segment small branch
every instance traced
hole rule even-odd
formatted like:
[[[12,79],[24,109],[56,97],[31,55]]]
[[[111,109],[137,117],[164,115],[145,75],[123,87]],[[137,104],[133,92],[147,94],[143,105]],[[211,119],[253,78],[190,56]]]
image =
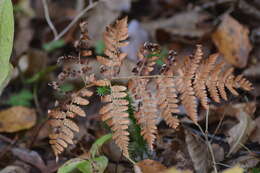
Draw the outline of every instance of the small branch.
[[[78,20],[88,11],[94,7],[99,3],[97,2],[93,2],[95,3],[91,3],[83,10],[75,17],[67,27],[56,36],[55,35],[55,39],[53,40],[58,40],[66,34],[75,23],[77,23]]]
[[[48,5],[46,0],[42,0],[43,5],[44,9],[44,12],[45,18],[49,26],[52,31],[55,38],[58,36],[58,33],[55,27],[50,18],[49,14]]]
[[[214,171],[216,173],[218,173],[216,165],[216,163],[213,150],[210,142],[208,139],[208,135],[204,132],[200,125],[196,123],[197,126],[203,134],[206,140],[206,143],[207,145],[212,158],[213,165]]]
[[[5,136],[0,134],[0,140],[1,140],[8,143],[12,144],[13,142],[13,140]]]
[[[215,1],[210,1],[207,3],[205,3],[200,6],[195,8],[194,11],[199,11],[214,7],[221,4],[228,3],[234,3],[238,1],[236,0],[219,0]]]

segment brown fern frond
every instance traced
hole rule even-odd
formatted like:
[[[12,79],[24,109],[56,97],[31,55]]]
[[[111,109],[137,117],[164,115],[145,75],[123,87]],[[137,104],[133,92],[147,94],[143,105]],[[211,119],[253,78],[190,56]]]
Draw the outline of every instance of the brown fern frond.
[[[82,116],[86,116],[85,112],[82,108],[78,107],[81,105],[85,105],[84,106],[89,104],[89,101],[82,97],[88,97],[92,96],[93,92],[90,91],[86,88],[84,88],[71,95],[71,99],[70,103],[67,103],[62,106],[49,111],[48,116],[49,114],[49,123],[52,128],[52,133],[49,135],[50,139],[49,143],[52,145],[52,148],[56,157],[64,151],[64,149],[68,147],[68,144],[73,144],[74,131],[75,132],[79,132],[79,128],[76,123],[75,123],[69,118],[73,118],[77,115]]]
[[[124,18],[116,21],[116,23],[107,27],[105,32],[104,35],[105,49],[104,53],[107,57],[97,56],[97,61],[101,63],[102,65],[102,70],[101,72],[105,75],[110,77],[114,76],[119,73],[120,67],[122,65],[122,61],[126,58],[127,54],[120,52],[120,48],[127,45],[129,43],[125,41],[128,37],[127,17]]]
[[[85,58],[87,57],[85,56],[91,56],[92,52],[89,48],[89,40],[87,28],[87,24],[86,22],[82,22],[81,21],[80,26],[81,33],[79,41],[75,42],[74,46],[78,52],[78,56],[69,55],[67,56],[63,56],[58,58],[57,63],[59,65],[64,65],[62,72],[60,72],[58,76],[58,80],[49,84],[51,86],[56,90],[60,90],[60,85],[63,84],[66,79],[70,79],[81,78],[92,68],[88,66],[89,60]]]
[[[180,98],[183,105],[186,111],[188,116],[195,122],[197,122],[198,118],[197,111],[197,105],[194,88],[193,87],[193,80],[198,69],[201,61],[203,57],[203,54],[201,45],[197,45],[197,48],[195,54],[191,57],[187,57],[185,61],[183,67],[182,67],[178,70],[179,76],[176,81],[176,85],[178,89],[181,94]]]
[[[212,54],[209,58],[203,61],[195,75],[195,78],[193,83],[194,87],[194,90],[196,95],[200,100],[202,104],[202,105],[205,109],[209,109],[208,100],[206,88],[206,82],[209,76],[209,74],[212,70],[213,69],[218,56],[220,55],[216,54]]]
[[[134,73],[138,75],[149,75],[154,69],[154,65],[156,64],[156,60],[159,59],[158,55],[160,52],[161,51],[159,45],[154,43],[150,43],[146,42],[138,51],[137,55],[139,59],[139,60],[136,67],[133,70]]]
[[[52,148],[56,157],[63,152],[66,147],[67,149],[68,144],[73,144],[73,140],[72,142],[73,136],[73,131],[76,132],[80,131],[79,130],[78,126],[73,122],[70,120],[66,118],[66,113],[57,109],[53,109],[55,110],[51,110],[48,114],[51,119],[49,122],[50,126],[53,128],[53,132],[49,135],[50,140],[49,142],[52,146]]]
[[[234,82],[236,83],[234,84],[236,88],[241,88],[247,91],[249,91],[253,89],[252,83],[248,81],[248,80],[243,77],[243,75],[239,75],[235,78]]]
[[[148,92],[146,87],[147,85],[148,80],[146,79],[139,79],[135,80],[131,80],[129,87],[130,92],[131,90],[132,96],[135,100],[139,101],[138,108],[136,109],[138,109],[135,113],[135,118],[137,119],[137,123],[140,125],[141,129],[141,134],[147,142],[150,149],[153,149],[153,144],[156,138],[157,130],[156,122],[157,116],[157,110],[156,106],[157,106],[155,98],[152,97],[150,92]]]
[[[172,116],[172,114],[177,113],[179,113],[178,104],[177,92],[174,79],[172,78],[165,77],[161,77],[157,79],[158,93],[157,94],[159,108],[161,111],[161,115],[164,119],[166,123],[167,124],[171,127],[173,128],[177,128],[179,124],[179,119]],[[163,73],[164,75],[169,76],[173,76],[173,74],[171,70],[169,69]]]
[[[78,50],[80,54],[80,56],[90,56],[92,55],[92,51],[88,49],[89,47],[89,39],[90,41],[88,34],[87,23],[86,21],[83,21],[79,24],[80,28],[80,32],[81,32],[79,41],[76,41],[74,45]]]
[[[217,64],[210,73],[210,75],[207,80],[206,85],[209,91],[211,97],[215,102],[219,103],[220,101],[220,97],[218,92],[218,88],[221,94],[221,97],[226,100],[227,98],[225,90],[223,85],[219,83],[218,85],[219,77],[223,68],[225,64],[226,63],[222,62],[218,64]]]
[[[127,88],[125,86],[115,85],[116,86],[111,86],[111,93],[108,95],[103,97],[101,101],[106,102],[108,103],[102,107],[99,112],[102,116],[102,120],[107,122],[108,124],[111,128],[113,132],[113,138],[115,142],[123,152],[124,156],[129,157],[128,149],[129,141],[129,133],[127,130],[130,123],[128,116],[129,116],[127,112],[129,102],[124,98],[127,96],[126,91]]]

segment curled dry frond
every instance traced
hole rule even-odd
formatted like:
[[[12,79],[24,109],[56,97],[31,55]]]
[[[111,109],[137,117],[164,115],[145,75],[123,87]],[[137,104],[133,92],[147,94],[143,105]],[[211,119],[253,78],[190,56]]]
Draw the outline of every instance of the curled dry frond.
[[[128,89],[124,86],[118,85],[114,85],[116,86],[111,86],[111,93],[108,95],[102,97],[102,101],[108,103],[102,107],[99,112],[102,116],[102,120],[108,123],[108,124],[111,128],[113,132],[113,138],[115,142],[119,147],[122,151],[124,156],[129,157],[128,149],[129,141],[129,133],[127,130],[130,123],[129,119],[128,118],[129,115],[127,111],[128,110],[128,106],[129,102],[124,98],[127,96],[126,89]]]
[[[160,59],[159,58],[158,55],[160,52],[161,51],[159,45],[154,43],[150,43],[146,42],[139,50],[137,54],[139,59],[139,60],[136,66],[132,71],[138,75],[149,75],[154,69],[154,65],[156,64],[156,60]]]
[[[106,56],[107,57],[97,56],[97,61],[102,64],[102,70],[101,72],[105,75],[109,77],[112,77],[119,73],[120,67],[121,66],[124,59],[126,58],[127,54],[120,52],[120,48],[128,45],[128,42],[124,41],[128,38],[128,36],[127,17],[124,18],[116,21],[116,23],[107,27],[105,32],[104,34],[105,50],[104,52]]]
[[[158,78],[156,82],[158,87],[157,94],[159,108],[161,111],[161,115],[162,117],[169,126],[173,128],[177,128],[179,124],[179,119],[173,116],[172,114],[177,113],[179,113],[178,104],[177,92],[173,77],[171,78],[166,76],[172,76],[172,72],[169,70],[165,73],[166,77],[162,77]]]
[[[70,119],[75,117],[76,115],[81,116],[86,116],[85,111],[80,107],[78,106],[84,106],[89,104],[89,101],[83,97],[90,97],[94,93],[85,88],[84,88],[79,91],[73,94],[70,103],[65,103],[63,107],[53,109],[48,112],[49,118],[49,123],[52,128],[52,132],[49,136],[50,140],[49,142],[52,146],[52,148],[56,157],[58,157],[58,155],[64,151],[64,149],[68,147],[68,144],[73,144],[74,131],[75,132],[79,132],[79,128],[76,123],[75,123]]]
[[[153,149],[153,144],[156,138],[157,130],[156,122],[157,118],[157,108],[156,99],[152,97],[151,93],[146,88],[148,81],[147,79],[138,79],[136,80],[132,80],[129,85],[132,96],[134,99],[139,101],[138,108],[137,106],[137,110],[135,113],[135,118],[137,119],[137,123],[140,125],[141,129],[141,134],[147,142],[150,149]]]

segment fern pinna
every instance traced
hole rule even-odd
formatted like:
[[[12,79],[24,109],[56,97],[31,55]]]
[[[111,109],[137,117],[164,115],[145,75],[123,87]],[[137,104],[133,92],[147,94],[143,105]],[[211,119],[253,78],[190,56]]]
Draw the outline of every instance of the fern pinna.
[[[89,88],[102,87],[107,87],[109,91],[106,95],[101,96],[101,101],[106,104],[99,111],[103,121],[110,126],[113,133],[113,138],[123,153],[124,156],[129,157],[128,146],[130,141],[128,128],[130,123],[128,110],[129,102],[125,97],[131,97],[133,106],[135,107],[134,116],[141,128],[141,134],[147,142],[150,149],[153,149],[153,145],[157,134],[157,121],[158,117],[162,117],[166,123],[173,128],[177,128],[180,122],[176,115],[179,113],[179,105],[183,105],[188,116],[196,124],[198,120],[197,106],[200,102],[204,109],[209,109],[209,101],[221,102],[221,99],[227,100],[227,89],[234,95],[240,95],[235,89],[240,88],[248,91],[252,90],[252,84],[241,75],[235,76],[233,73],[234,69],[227,66],[224,61],[218,60],[219,54],[212,54],[208,58],[204,58],[201,44],[197,46],[195,52],[192,56],[184,57],[182,62],[176,59],[176,53],[172,50],[168,51],[168,56],[163,59],[165,65],[159,66],[155,63],[159,60],[161,51],[159,44],[149,43],[144,43],[137,53],[139,60],[133,70],[135,76],[119,76],[120,67],[128,54],[122,53],[120,48],[129,44],[126,40],[128,37],[127,18],[123,18],[108,26],[104,34],[105,49],[104,56],[97,56],[97,61],[101,64],[100,71],[104,76],[100,79],[96,79],[93,74],[87,74],[88,68],[82,61],[85,56],[93,56],[87,45],[88,38],[85,27],[85,23],[80,25],[82,35],[79,41],[76,45],[79,51],[79,57],[74,57],[82,68],[78,76],[84,79],[85,87],[80,90],[70,94],[68,100],[49,111],[50,123],[54,130],[50,135],[50,143],[56,156],[63,152],[68,145],[73,143],[74,132],[78,132],[79,128],[71,119],[77,115],[81,116],[85,116],[85,112],[81,107],[90,104],[86,97],[91,97],[93,93]],[[127,86],[113,84],[114,80],[123,79],[130,79]],[[66,78],[70,72],[63,73],[62,80]],[[54,88],[59,88],[60,81],[55,83]]]

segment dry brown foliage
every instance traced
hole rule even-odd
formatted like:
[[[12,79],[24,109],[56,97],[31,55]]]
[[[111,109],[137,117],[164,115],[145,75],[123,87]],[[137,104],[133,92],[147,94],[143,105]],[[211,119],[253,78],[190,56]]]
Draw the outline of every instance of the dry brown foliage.
[[[159,59],[160,47],[158,44],[146,43],[139,49],[138,53],[139,61],[133,71],[136,75],[127,77],[129,81],[127,86],[113,84],[113,80],[123,79],[127,78],[119,76],[120,67],[127,55],[121,52],[120,48],[129,44],[125,41],[128,37],[127,18],[123,18],[112,25],[108,26],[104,34],[105,48],[104,56],[97,56],[97,60],[101,65],[101,72],[105,75],[102,79],[96,80],[93,75],[87,75],[82,78],[88,78],[88,85],[84,88],[72,94],[69,100],[49,112],[51,126],[53,127],[53,131],[50,135],[50,143],[57,157],[68,145],[73,143],[73,133],[79,131],[78,126],[70,120],[77,115],[81,116],[85,116],[85,111],[79,106],[84,106],[91,103],[84,97],[89,97],[93,94],[87,87],[96,87],[105,86],[110,88],[110,93],[101,97],[102,102],[107,103],[98,111],[102,116],[102,120],[108,124],[111,128],[115,142],[123,152],[124,156],[129,157],[128,149],[129,141],[129,134],[128,129],[130,122],[128,109],[130,104],[126,97],[129,96],[133,101],[133,106],[135,107],[134,116],[141,128],[141,134],[147,142],[150,149],[153,149],[153,144],[156,139],[157,131],[157,118],[162,117],[166,123],[173,128],[177,128],[181,121],[175,116],[179,111],[179,105],[183,105],[187,114],[195,124],[198,120],[198,115],[197,110],[200,102],[204,109],[209,109],[209,101],[221,102],[221,99],[227,100],[228,96],[227,89],[234,95],[240,95],[235,89],[240,88],[249,91],[252,89],[252,84],[241,75],[236,76],[233,74],[234,68],[227,68],[224,61],[218,62],[219,53],[210,55],[209,58],[204,58],[201,44],[197,46],[194,55],[185,58],[184,62],[175,61],[175,52],[170,49],[168,57],[164,58],[164,65],[160,67],[155,63]],[[92,55],[85,47],[87,44],[88,37],[82,28],[86,26],[82,23],[81,28],[82,35],[80,41],[77,45],[83,55]]]

